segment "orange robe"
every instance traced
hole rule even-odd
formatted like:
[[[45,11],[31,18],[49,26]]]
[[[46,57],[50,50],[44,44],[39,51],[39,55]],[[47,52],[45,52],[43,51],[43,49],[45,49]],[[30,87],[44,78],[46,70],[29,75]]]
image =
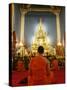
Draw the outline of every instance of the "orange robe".
[[[55,72],[56,71],[59,69],[58,62],[55,58],[53,61],[52,59],[52,68]]]
[[[23,85],[24,87],[25,83],[20,84],[20,81],[23,80],[28,77],[28,71],[26,71],[24,67],[24,63],[22,61],[18,60],[17,65],[17,70],[16,71],[12,71],[12,86],[19,86]],[[26,83],[26,85],[27,85],[27,84]]]
[[[58,62],[55,58],[52,62],[52,68],[54,75],[54,83],[58,83],[58,77],[59,69]]]
[[[37,56],[33,58],[30,62],[29,67],[29,72],[28,81],[28,85],[40,85],[49,84],[50,83],[53,76],[51,72],[51,76],[50,73],[50,69],[48,61],[46,58],[40,55],[41,56]]]
[[[23,61],[18,60],[17,65],[17,70],[20,71],[25,71],[25,69]]]

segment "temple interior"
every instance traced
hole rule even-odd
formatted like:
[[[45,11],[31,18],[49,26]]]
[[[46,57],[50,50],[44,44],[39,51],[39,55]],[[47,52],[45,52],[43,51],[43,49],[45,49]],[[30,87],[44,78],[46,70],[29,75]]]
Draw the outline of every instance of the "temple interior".
[[[10,8],[11,14],[11,27],[10,27],[12,35],[11,37],[12,47],[12,71],[16,71],[12,73],[13,80],[13,84],[11,85],[15,86],[28,85],[27,81],[28,73],[28,65],[30,61],[31,57],[34,57],[38,55],[38,54],[37,50],[39,46],[43,46],[44,50],[44,52],[43,57],[47,57],[50,63],[50,68],[51,66],[51,59],[55,56],[58,62],[58,66],[60,69],[58,73],[57,71],[58,76],[57,77],[59,80],[55,83],[64,83],[65,81],[65,7],[59,6],[52,6],[42,5],[20,4],[12,4]],[[26,70],[23,74],[22,72],[17,74],[16,68],[17,64],[17,63],[20,59],[21,58],[24,63],[24,65]],[[16,78],[16,75],[18,75],[18,78]],[[15,83],[16,82],[18,83]]]

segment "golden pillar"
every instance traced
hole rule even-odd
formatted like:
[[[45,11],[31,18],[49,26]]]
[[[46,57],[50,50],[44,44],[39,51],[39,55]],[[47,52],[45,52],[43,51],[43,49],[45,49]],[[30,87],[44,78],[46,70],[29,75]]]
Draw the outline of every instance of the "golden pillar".
[[[24,8],[26,7],[23,5],[23,8],[20,8],[21,16],[21,24],[20,28],[21,26],[20,31],[20,42],[23,42],[24,44],[24,31],[25,19],[25,15],[28,11],[29,10]]]
[[[21,22],[20,35],[20,42],[23,42],[24,44],[24,28],[25,18],[25,14],[22,10],[21,15]]]
[[[21,24],[20,28],[21,26],[20,33],[20,42],[23,42],[24,44],[24,29],[25,19],[25,15],[29,10],[30,5],[22,5],[22,8],[20,8],[21,16]]]
[[[21,20],[20,33],[20,40],[21,52],[23,56],[25,53],[24,40],[24,32],[25,20],[25,14],[28,12],[24,9],[22,8],[20,9],[21,13]]]
[[[55,9],[57,10],[53,10],[51,11],[55,14],[53,15],[56,15],[56,25],[57,37],[57,45],[61,45],[61,37],[60,24],[60,15],[59,17],[60,13],[60,9]]]
[[[56,13],[56,23],[57,35],[57,45],[61,45],[61,37],[60,24],[60,20],[59,13]]]
[[[12,33],[14,30],[14,4],[12,4]]]

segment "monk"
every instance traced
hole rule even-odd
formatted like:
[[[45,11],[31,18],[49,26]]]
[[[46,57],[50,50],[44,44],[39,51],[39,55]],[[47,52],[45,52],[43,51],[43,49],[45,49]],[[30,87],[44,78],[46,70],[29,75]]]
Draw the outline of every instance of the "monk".
[[[59,70],[58,61],[56,58],[57,57],[54,57],[51,62],[52,66],[52,70],[57,71]]]
[[[44,49],[42,46],[39,46],[38,49],[38,56],[35,57],[31,59],[29,66],[29,72],[28,81],[28,85],[41,85],[50,84],[52,80],[53,75],[50,70],[50,66],[46,57],[43,57]]]
[[[18,60],[17,65],[17,71],[25,71],[25,69],[24,64],[22,60]]]
[[[58,79],[59,81],[58,76],[59,71],[58,60],[55,58],[57,57],[53,57],[52,61],[51,62],[52,66],[52,70],[54,74],[54,83],[58,83]]]
[[[25,70],[24,64],[22,60],[22,59],[19,58],[17,62],[17,66],[15,71],[12,71],[12,86],[21,86],[22,85],[23,86],[28,84],[26,83],[21,83],[21,81],[25,82],[24,81],[26,78],[27,80],[28,72],[29,71]]]

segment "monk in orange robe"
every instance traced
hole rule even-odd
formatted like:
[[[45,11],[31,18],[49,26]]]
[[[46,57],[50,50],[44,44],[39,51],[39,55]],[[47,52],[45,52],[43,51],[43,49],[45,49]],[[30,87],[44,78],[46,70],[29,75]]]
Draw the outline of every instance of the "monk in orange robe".
[[[51,62],[52,66],[52,70],[54,74],[54,83],[58,83],[58,74],[59,70],[58,61],[56,58],[57,57],[53,57],[52,61]]]
[[[25,83],[19,83],[22,81],[26,78],[28,77],[28,72],[29,71],[25,70],[24,64],[22,60],[22,59],[19,58],[17,62],[17,66],[16,69],[18,70],[12,71],[12,86],[18,86],[25,85]]]
[[[54,58],[51,63],[52,63],[52,70],[57,71],[59,70],[58,61],[56,58]]]
[[[50,70],[50,63],[49,65],[48,61],[46,57],[43,57],[44,49],[42,46],[39,46],[38,51],[38,56],[35,57],[31,59],[29,66],[29,72],[28,81],[28,85],[42,85],[51,83],[53,76],[53,75]]]

